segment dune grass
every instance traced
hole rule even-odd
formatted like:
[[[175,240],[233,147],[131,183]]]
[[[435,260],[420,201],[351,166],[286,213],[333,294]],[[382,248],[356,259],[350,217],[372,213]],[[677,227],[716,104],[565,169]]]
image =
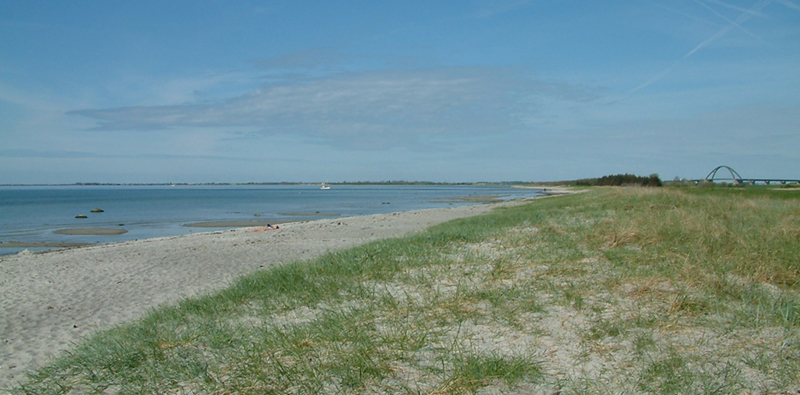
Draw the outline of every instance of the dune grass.
[[[640,188],[596,188],[585,193],[537,200],[525,205],[495,210],[486,215],[451,222],[403,238],[386,240],[251,274],[221,292],[155,310],[143,319],[96,335],[35,374],[14,394],[143,393],[200,394],[355,394],[589,393],[698,394],[786,393],[800,389],[800,193],[788,191]]]

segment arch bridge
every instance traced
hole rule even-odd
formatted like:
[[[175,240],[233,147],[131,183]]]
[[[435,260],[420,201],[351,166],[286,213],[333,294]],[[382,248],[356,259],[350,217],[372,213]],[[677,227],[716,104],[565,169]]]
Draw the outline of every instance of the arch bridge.
[[[758,183],[763,183],[768,185],[772,183],[778,183],[782,184],[791,183],[800,183],[800,179],[770,179],[766,178],[758,179],[744,179],[737,171],[730,167],[725,165],[721,165],[711,170],[705,178],[700,180],[692,180],[696,183],[703,181],[708,181],[712,182],[719,181],[731,181],[735,185],[748,183],[752,185]],[[723,170],[722,175],[726,174],[724,170],[726,170],[730,177],[717,177],[719,170]]]

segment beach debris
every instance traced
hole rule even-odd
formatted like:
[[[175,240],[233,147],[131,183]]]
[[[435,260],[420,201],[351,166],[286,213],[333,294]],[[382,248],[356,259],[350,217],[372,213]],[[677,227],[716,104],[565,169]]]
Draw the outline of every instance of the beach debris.
[[[90,211],[93,213],[100,213],[104,212],[104,210],[99,208],[94,208]]]
[[[246,232],[259,232],[277,229],[279,229],[281,228],[277,225],[274,226],[268,223],[266,227],[257,228],[249,230],[246,230]]]
[[[79,214],[74,217],[80,219],[84,219],[89,218],[87,216],[83,214]]]

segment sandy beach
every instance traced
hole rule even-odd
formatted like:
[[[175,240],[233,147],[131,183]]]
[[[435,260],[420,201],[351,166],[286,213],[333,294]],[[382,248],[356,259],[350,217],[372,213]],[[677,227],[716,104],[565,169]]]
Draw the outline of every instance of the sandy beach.
[[[188,235],[90,246],[39,253],[26,252],[0,257],[0,291],[3,296],[0,302],[0,389],[22,382],[26,372],[46,364],[53,357],[93,332],[109,328],[140,316],[153,307],[219,289],[241,275],[263,268],[300,259],[310,259],[328,252],[383,238],[399,236],[454,219],[478,215],[499,206],[517,204],[521,201],[500,203],[281,224],[280,229],[254,232],[254,228],[241,228]]]

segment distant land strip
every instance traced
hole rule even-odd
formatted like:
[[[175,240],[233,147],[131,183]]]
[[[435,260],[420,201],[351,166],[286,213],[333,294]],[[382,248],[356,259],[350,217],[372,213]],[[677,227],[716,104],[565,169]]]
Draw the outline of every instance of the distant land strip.
[[[274,185],[319,185],[323,182],[216,182],[198,183],[177,182],[147,183],[112,183],[90,182],[79,182],[75,183],[38,183],[26,184],[22,183],[6,184],[0,184],[5,187],[12,186],[231,186],[252,185],[256,186],[261,185],[269,186]],[[479,182],[444,182],[391,180],[389,181],[360,181],[324,182],[326,185],[432,185],[455,186],[496,185],[502,186],[511,185],[533,185],[537,184],[536,182],[524,181]]]

